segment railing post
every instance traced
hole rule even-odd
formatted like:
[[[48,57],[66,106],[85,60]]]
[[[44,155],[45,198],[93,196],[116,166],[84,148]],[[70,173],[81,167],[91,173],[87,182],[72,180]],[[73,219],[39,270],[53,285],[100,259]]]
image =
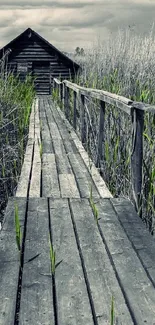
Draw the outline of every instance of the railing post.
[[[64,83],[63,82],[62,86],[63,100],[63,109],[65,113],[65,87],[66,87]]]
[[[74,105],[73,118],[73,126],[76,131],[76,116],[77,118],[76,113],[76,111],[77,107],[76,109],[77,104],[76,106],[77,102],[77,94],[75,90],[74,93]]]
[[[60,89],[61,84],[58,85],[59,89],[59,100],[60,98],[60,91],[61,87]]]
[[[61,82],[60,87],[60,99],[62,103],[63,100],[63,84]]]
[[[65,103],[64,107],[66,118],[69,119],[69,89],[65,84],[65,89],[64,87],[65,92],[64,105]]]
[[[54,78],[53,81],[53,88],[55,92],[55,86],[56,84]]]
[[[98,142],[97,159],[96,163],[96,167],[100,167],[100,162],[103,158],[103,146],[104,134],[104,130],[105,114],[105,102],[101,101],[100,102],[100,112],[99,127]]]
[[[131,165],[131,175],[133,192],[133,196],[137,210],[139,211],[139,215],[142,216],[142,205],[141,207],[142,201],[141,195],[142,187],[142,177],[143,157],[143,139],[144,119],[144,111],[137,109],[133,108],[132,115],[132,123],[133,127],[132,140],[132,144]]]
[[[83,94],[80,94],[81,99],[80,112],[80,118],[81,116],[80,121],[81,119],[80,123],[81,121],[80,125],[81,123],[81,140],[83,144],[86,142],[86,130],[85,115],[85,98]]]

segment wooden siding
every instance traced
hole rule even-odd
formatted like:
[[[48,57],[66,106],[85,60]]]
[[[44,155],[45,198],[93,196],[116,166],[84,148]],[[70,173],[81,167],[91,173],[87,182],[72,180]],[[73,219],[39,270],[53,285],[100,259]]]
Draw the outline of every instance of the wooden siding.
[[[18,73],[18,68],[17,70],[18,63],[23,64],[27,62],[28,64],[28,73],[32,72],[32,75],[36,78],[35,85],[36,91],[40,94],[50,94],[50,89],[53,85],[53,78],[69,79],[73,79],[75,74],[74,67],[73,69],[73,64],[68,61],[55,50],[46,43],[39,39],[33,32],[30,39],[27,35],[22,36],[22,39],[15,41],[12,47],[12,51],[9,56],[8,65],[7,64],[8,70],[12,71],[16,76]],[[22,72],[19,75],[22,82],[26,78],[26,73]]]

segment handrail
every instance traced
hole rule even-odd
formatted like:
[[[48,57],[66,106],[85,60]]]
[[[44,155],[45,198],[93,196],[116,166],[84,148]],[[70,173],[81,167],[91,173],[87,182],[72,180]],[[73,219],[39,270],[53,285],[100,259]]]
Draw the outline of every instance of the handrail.
[[[151,112],[155,113],[155,105],[152,105],[140,102],[134,101],[125,97],[102,90],[90,88],[83,87],[71,82],[67,80],[63,80],[62,82],[56,78],[54,78],[55,83],[59,85],[63,85],[64,84],[69,88],[73,90],[78,93],[80,90],[80,93],[86,96],[88,96],[101,100],[105,101],[105,102],[116,106],[124,111],[128,114],[129,114],[130,116],[132,107],[147,112]]]
[[[60,99],[63,100],[65,114],[67,119],[69,119],[69,89],[73,90],[74,94],[73,122],[73,126],[76,131],[77,109],[77,96],[80,100],[80,124],[81,140],[83,144],[86,142],[86,124],[85,117],[86,113],[85,106],[85,96],[87,96],[100,100],[100,113],[98,139],[98,148],[96,166],[100,168],[100,162],[103,156],[104,134],[105,115],[106,103],[113,105],[122,110],[130,116],[131,116],[132,128],[132,143],[131,166],[131,179],[133,190],[133,198],[138,211],[141,206],[142,177],[143,155],[143,141],[144,119],[144,112],[151,112],[155,113],[155,106],[147,104],[140,102],[133,101],[129,99],[122,96],[118,95],[102,90],[95,89],[83,87],[80,86],[67,80],[60,81],[54,77],[54,88],[59,88]],[[140,215],[142,215],[142,210],[140,210]]]

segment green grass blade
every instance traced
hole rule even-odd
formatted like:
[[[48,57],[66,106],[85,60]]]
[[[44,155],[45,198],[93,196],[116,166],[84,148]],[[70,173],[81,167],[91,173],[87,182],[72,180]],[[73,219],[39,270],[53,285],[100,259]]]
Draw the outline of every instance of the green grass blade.
[[[111,306],[111,314],[110,325],[114,325],[114,298],[112,295]]]

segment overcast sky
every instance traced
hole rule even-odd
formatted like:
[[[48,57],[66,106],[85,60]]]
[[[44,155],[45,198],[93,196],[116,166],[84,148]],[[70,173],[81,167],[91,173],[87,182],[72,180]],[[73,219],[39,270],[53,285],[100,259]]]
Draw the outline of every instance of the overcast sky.
[[[0,47],[2,47],[29,27],[37,32],[55,46],[61,50],[68,51],[73,51],[77,46],[86,48],[91,46],[92,42],[99,37],[104,40],[106,38],[114,35],[118,28],[123,29],[129,28],[129,27],[137,33],[148,34],[155,19],[155,0],[30,0],[0,0]]]

